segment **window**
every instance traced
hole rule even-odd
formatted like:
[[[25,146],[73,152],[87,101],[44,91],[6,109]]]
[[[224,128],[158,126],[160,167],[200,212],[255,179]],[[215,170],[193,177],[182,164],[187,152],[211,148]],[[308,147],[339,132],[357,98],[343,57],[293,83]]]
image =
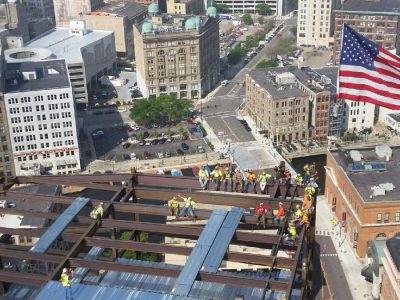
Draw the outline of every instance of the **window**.
[[[385,216],[384,221],[384,223],[389,223],[390,219],[390,213],[388,212],[386,212],[384,218]]]
[[[377,223],[382,223],[382,213],[378,213],[377,216]]]
[[[400,222],[400,212],[396,212],[395,215],[395,222]]]

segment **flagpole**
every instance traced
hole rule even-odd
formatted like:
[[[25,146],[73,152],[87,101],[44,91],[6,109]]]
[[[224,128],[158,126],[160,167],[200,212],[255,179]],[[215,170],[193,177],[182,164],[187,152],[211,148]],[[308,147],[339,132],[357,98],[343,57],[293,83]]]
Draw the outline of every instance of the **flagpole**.
[[[341,56],[339,59],[339,64],[337,72],[337,95],[339,95],[339,87],[340,89],[339,82],[340,82],[339,79],[340,68],[340,64]],[[339,53],[341,54],[342,52],[343,42],[344,32],[344,28],[346,24],[344,23],[343,22],[341,37],[341,42],[340,49]]]

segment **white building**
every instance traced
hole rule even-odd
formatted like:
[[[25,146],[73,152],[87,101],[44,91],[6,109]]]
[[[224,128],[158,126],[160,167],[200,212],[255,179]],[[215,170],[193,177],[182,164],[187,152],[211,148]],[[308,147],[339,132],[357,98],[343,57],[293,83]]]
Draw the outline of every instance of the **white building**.
[[[103,75],[112,73],[116,59],[115,37],[113,32],[109,31],[93,30],[87,29],[84,21],[71,21],[70,28],[56,28],[49,31],[28,43],[26,47],[46,48],[52,52],[53,57],[66,60],[73,90],[74,99],[78,107],[86,107],[89,101],[89,90],[93,87],[97,87],[98,81]]]
[[[375,105],[370,103],[358,101],[353,101],[345,100],[346,103],[345,108],[345,117],[344,119],[345,123],[344,129],[348,132],[359,131],[365,128],[373,127],[374,125]]]
[[[302,45],[320,47],[318,46],[328,47],[330,43],[333,43],[333,37],[330,38],[331,23],[332,17],[332,10],[338,0],[298,0],[298,13],[297,36],[297,44],[298,46]]]
[[[278,6],[278,2],[282,2],[285,0],[215,0],[215,2],[213,3],[220,4],[224,4],[228,6],[231,13],[248,13],[252,14],[256,13],[256,6],[261,3],[267,3],[270,8],[273,12],[273,13],[278,15],[278,16],[282,15],[278,12],[277,14]],[[282,5],[279,6],[282,7]]]
[[[80,161],[76,125],[74,104],[71,85],[65,60],[52,59],[50,51],[43,49],[31,49],[27,52],[20,49],[5,50],[5,74],[4,99],[16,175],[65,174],[76,173],[80,171]]]
[[[400,132],[400,113],[393,113],[385,115],[383,122],[388,126],[389,126],[395,130],[395,131]]]

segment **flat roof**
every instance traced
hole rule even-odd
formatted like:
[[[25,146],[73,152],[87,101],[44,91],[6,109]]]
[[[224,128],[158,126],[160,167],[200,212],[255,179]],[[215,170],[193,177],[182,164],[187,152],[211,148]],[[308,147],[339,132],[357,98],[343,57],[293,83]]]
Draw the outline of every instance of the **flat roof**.
[[[111,15],[115,14],[115,16],[125,16],[129,18],[133,18],[147,11],[147,8],[143,5],[139,3],[133,2],[126,3],[122,2],[122,3],[107,5],[100,8],[93,13],[100,12],[105,12],[110,14]],[[96,15],[92,13],[91,15]]]
[[[82,36],[70,35],[68,28],[55,28],[48,31],[25,45],[28,47],[46,48],[52,51],[53,54],[58,58],[64,58],[68,64],[78,63],[82,63],[83,61],[81,50],[83,48],[113,34],[114,33],[110,31],[94,30],[88,30],[86,35]]]
[[[276,100],[283,99],[292,97],[303,96],[307,96],[307,94],[300,89],[296,84],[288,85],[277,84],[274,80],[276,75],[284,73],[294,71],[299,69],[292,69],[283,67],[285,68],[277,68],[259,69],[253,70],[249,72],[249,76],[254,80],[264,89],[271,95],[272,99],[278,99]]]
[[[5,78],[5,93],[25,92],[41,90],[64,88],[70,87],[70,83],[66,64],[64,60],[46,60],[42,61],[19,62],[6,63]],[[24,80],[23,75],[24,72],[35,74],[35,79]]]
[[[392,151],[392,156],[389,161],[380,158],[376,155],[374,146],[371,148],[360,148],[348,149],[330,150],[331,154],[339,166],[344,170],[354,186],[360,194],[365,202],[374,202],[393,201],[400,202],[400,147],[391,147]],[[370,170],[362,172],[353,172],[349,170],[349,164],[362,164],[353,162],[349,153],[352,150],[356,150],[360,152],[363,157],[364,164],[373,163],[381,163],[385,165],[385,170]],[[373,196],[371,199],[372,192],[371,187],[381,185],[379,184],[390,183],[394,184],[395,188],[391,191],[386,192],[384,196]]]
[[[384,12],[400,14],[400,5],[398,0],[377,0],[373,1],[369,0],[346,0],[342,5],[340,10],[344,11],[367,12],[371,14],[375,14],[377,13]]]

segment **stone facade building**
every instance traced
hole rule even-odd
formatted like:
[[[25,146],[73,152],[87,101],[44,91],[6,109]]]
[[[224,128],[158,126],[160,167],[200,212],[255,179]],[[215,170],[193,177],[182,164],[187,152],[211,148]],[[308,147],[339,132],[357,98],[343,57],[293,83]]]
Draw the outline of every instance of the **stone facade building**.
[[[198,15],[204,12],[205,8],[204,6],[204,2],[200,0],[167,0],[167,13],[169,14],[173,14],[194,15]]]
[[[400,299],[400,243],[400,234],[391,239],[386,242],[386,246],[384,250],[383,267],[382,283],[381,294],[381,299],[384,300],[396,299]]]

